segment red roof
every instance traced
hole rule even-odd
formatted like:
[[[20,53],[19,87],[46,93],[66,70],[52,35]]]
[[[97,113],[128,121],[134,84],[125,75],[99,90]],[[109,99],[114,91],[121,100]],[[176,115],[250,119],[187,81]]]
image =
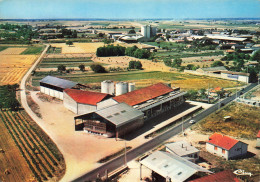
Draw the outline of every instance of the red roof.
[[[257,135],[257,138],[260,138],[260,129]]]
[[[67,94],[74,100],[78,103],[93,105],[97,105],[97,103],[101,101],[109,95],[110,94],[99,93],[97,92],[85,91],[73,89],[66,89],[63,91]]]
[[[220,172],[210,175],[206,176],[193,180],[189,181],[192,182],[239,182],[239,179],[234,175],[232,171],[228,170]]]
[[[114,97],[113,99],[120,103],[124,102],[125,103],[131,106],[137,105],[138,104],[149,100],[157,97],[171,92],[174,91],[173,89],[169,87],[162,83],[158,83],[147,87],[130,92],[129,92],[125,94]]]
[[[208,141],[207,142],[212,144],[216,146],[218,146],[224,149],[230,150],[235,144],[239,142],[238,140],[231,138],[227,136],[222,135],[217,133],[214,133],[214,134],[210,136]]]

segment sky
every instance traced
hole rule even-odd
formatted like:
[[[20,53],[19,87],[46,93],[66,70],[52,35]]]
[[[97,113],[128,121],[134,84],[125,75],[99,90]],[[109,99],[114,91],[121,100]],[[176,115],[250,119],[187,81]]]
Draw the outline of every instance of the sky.
[[[260,18],[260,0],[0,0],[0,18],[5,19],[36,19],[81,18],[89,18],[122,19],[127,18],[131,19],[154,18],[170,18],[174,19],[193,18]]]

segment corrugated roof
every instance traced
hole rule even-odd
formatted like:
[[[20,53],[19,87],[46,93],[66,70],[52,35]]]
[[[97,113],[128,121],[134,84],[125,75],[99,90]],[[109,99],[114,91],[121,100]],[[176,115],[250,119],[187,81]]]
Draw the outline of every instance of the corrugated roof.
[[[248,76],[251,74],[247,73],[238,72],[228,71],[222,71],[221,73],[231,74],[234,75],[239,75]]]
[[[114,97],[113,99],[120,103],[124,102],[125,103],[131,106],[138,105],[136,104],[142,103],[149,100],[157,97],[168,93],[174,91],[173,89],[169,87],[162,83],[157,83],[157,84],[140,89],[121,95]]]
[[[230,150],[233,146],[239,142],[238,140],[231,138],[227,136],[216,133],[214,133],[214,134],[210,136],[208,141],[207,142],[216,146],[220,147],[224,149]]]
[[[78,103],[93,105],[97,105],[97,103],[101,101],[109,95],[110,94],[106,94],[97,92],[86,91],[71,89],[65,89],[64,92],[65,92],[74,100]]]
[[[107,120],[116,125],[116,127],[119,127],[137,118],[142,117],[143,117],[144,113],[124,103],[121,103],[96,111],[96,113]]]
[[[43,83],[44,83],[58,87],[63,88],[61,89],[71,88],[75,86],[76,85],[78,84],[75,82],[74,82],[67,80],[51,76],[47,76],[45,77],[41,80],[39,81]]]
[[[184,156],[190,154],[196,153],[200,151],[199,150],[187,142],[185,141],[179,141],[177,142],[169,143],[165,145],[169,150],[173,152],[177,155],[180,156]]]
[[[224,66],[220,66],[218,67],[212,67],[204,68],[200,68],[204,71],[221,71],[219,70],[223,71],[221,70],[227,70]]]
[[[206,176],[193,180],[189,181],[192,182],[239,182],[239,179],[234,175],[232,171],[228,170],[220,172],[210,175]]]
[[[160,151],[156,151],[149,156],[142,160],[140,163],[157,173],[164,177],[164,178],[169,177],[171,178],[171,181],[180,182],[184,181],[194,174],[199,171],[204,172],[211,173],[211,172],[187,160],[174,154],[171,154],[167,152]]]

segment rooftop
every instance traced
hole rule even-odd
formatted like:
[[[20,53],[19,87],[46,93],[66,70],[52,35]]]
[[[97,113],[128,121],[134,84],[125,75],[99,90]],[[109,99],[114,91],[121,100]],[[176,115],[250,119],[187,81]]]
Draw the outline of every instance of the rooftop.
[[[131,106],[133,106],[144,102],[162,95],[164,95],[173,91],[174,91],[173,89],[169,87],[162,83],[157,83],[157,84],[143,88],[129,92],[125,94],[114,97],[113,99],[120,103],[124,102],[125,103]]]
[[[85,104],[93,105],[97,105],[97,103],[101,101],[105,98],[109,96],[109,94],[107,94],[96,92],[85,91],[73,89],[65,89],[64,92],[65,92],[74,100],[78,103]]]
[[[224,70],[228,70],[223,66],[219,66],[217,67],[212,67],[204,68],[200,68],[204,71],[219,71],[222,70],[220,71]]]
[[[260,138],[260,131],[259,129],[257,136],[257,138]]]
[[[249,76],[251,74],[247,73],[239,72],[227,71],[223,71],[220,73],[225,73],[229,74],[236,75]]]
[[[231,138],[227,136],[216,133],[214,133],[214,134],[210,136],[208,141],[207,142],[216,146],[220,147],[224,149],[229,150],[236,144],[239,142],[238,140]]]
[[[140,111],[135,109],[128,105],[124,103],[121,103],[96,111],[97,114],[109,121],[118,127],[127,123],[135,119],[143,116],[144,114]]]
[[[43,83],[51,85],[62,88],[62,89],[71,88],[78,84],[78,83],[63,79],[51,76],[48,76],[44,77],[41,81],[40,79],[40,83]]]
[[[234,175],[232,171],[228,170],[224,171],[223,171],[210,175],[206,176],[193,180],[189,181],[192,182],[240,182],[240,180]]]
[[[164,177],[164,178],[169,177],[171,178],[171,181],[179,182],[184,181],[194,174],[199,171],[202,172],[211,173],[211,172],[187,160],[174,154],[171,154],[167,152],[160,151],[156,151],[149,156],[139,162],[145,166]]]
[[[174,153],[179,156],[184,156],[190,154],[196,153],[200,151],[199,150],[187,142],[185,141],[179,141],[177,142],[169,143],[165,145],[168,149]]]

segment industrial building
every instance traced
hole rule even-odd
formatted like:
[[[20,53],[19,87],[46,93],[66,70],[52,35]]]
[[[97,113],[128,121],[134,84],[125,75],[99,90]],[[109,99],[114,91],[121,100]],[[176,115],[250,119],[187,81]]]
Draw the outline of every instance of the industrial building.
[[[149,39],[150,38],[156,35],[157,31],[157,27],[153,27],[150,25],[145,25],[141,27],[141,33],[144,37],[145,38]]]
[[[214,133],[214,134],[210,136],[208,141],[206,143],[206,150],[211,153],[215,154],[226,159],[227,160],[232,159],[243,156],[243,155],[247,154],[247,152],[248,144],[242,142],[238,140],[216,133]]]
[[[179,88],[172,89],[172,88],[162,83],[159,83],[140,89],[125,93],[98,103],[97,104],[97,108],[99,109],[120,103],[125,103],[134,108],[143,112],[144,112],[144,118],[145,120],[158,115],[168,110],[172,110],[180,105],[185,102],[184,96],[187,92],[181,92]],[[127,87],[122,87],[125,88]]]
[[[160,151],[156,151],[147,157],[141,160],[140,163],[140,177],[142,180],[142,166],[144,166],[152,170],[152,181],[169,182],[176,182],[189,181],[193,175],[197,173],[197,172],[212,173],[212,172],[197,165],[177,155],[171,153]]]
[[[101,134],[108,137],[114,136],[119,137],[130,132],[135,130],[143,125],[145,121],[162,113],[169,110],[173,110],[180,105],[185,102],[184,96],[186,92],[181,92],[179,88],[173,89],[166,85],[162,83],[160,83],[137,90],[134,90],[134,83],[118,82],[115,89],[114,88],[114,83],[111,81],[105,81],[100,84],[104,86],[101,89],[104,94],[112,93],[116,89],[116,96],[111,98],[105,97],[100,102],[96,102],[96,109],[98,110],[87,114],[85,112],[83,115],[75,117],[75,130],[83,130],[94,133]]]
[[[111,137],[116,136],[116,138],[120,137],[124,137],[124,135],[140,127],[144,124],[143,117],[144,114],[140,111],[124,103],[120,103],[109,107],[98,110],[94,112],[78,116],[74,118],[75,120],[75,131],[82,130],[92,133],[103,135],[107,137]]]
[[[63,79],[51,76],[47,76],[40,80],[40,92],[59,99],[63,100],[63,91],[68,88],[76,88],[79,84],[78,83]]]
[[[70,110],[79,115],[84,114],[98,110],[97,109],[97,103],[103,100],[110,98],[111,96],[108,94],[101,93],[95,92],[86,91],[73,89],[66,89],[64,90],[63,99],[63,103],[66,108]]]
[[[250,74],[248,73],[237,72],[229,71],[222,71],[221,74],[221,78],[233,80],[244,82],[248,83],[251,82],[250,78]]]

